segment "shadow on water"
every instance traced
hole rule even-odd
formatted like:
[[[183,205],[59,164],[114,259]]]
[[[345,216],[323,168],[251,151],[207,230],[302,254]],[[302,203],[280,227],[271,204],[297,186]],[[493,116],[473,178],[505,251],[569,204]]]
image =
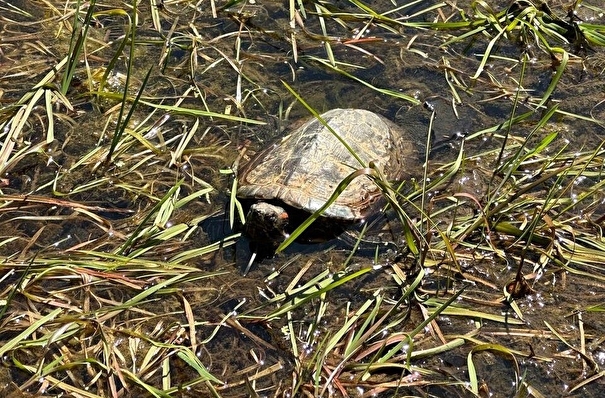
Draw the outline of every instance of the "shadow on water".
[[[386,212],[380,212],[363,222],[351,224],[335,224],[331,222],[325,223],[319,228],[313,225],[283,251],[276,255],[274,246],[259,247],[257,243],[251,242],[242,231],[243,227],[240,223],[236,222],[232,230],[227,212],[225,211],[208,218],[200,223],[200,227],[205,233],[209,242],[218,242],[222,249],[219,255],[225,259],[229,259],[242,274],[249,265],[252,255],[256,253],[252,269],[258,269],[262,272],[282,263],[284,258],[293,257],[311,258],[316,257],[320,253],[339,253],[342,261],[355,249],[355,255],[362,258],[371,258],[381,259],[381,262],[393,261],[401,256],[400,247],[404,247],[401,241],[401,228],[392,211]],[[311,215],[303,212],[297,212],[291,209],[290,214],[295,215],[291,220],[292,224],[291,229],[295,229],[304,219],[295,217],[298,215],[305,218]],[[228,244],[232,235],[238,233],[242,233],[233,246]],[[249,206],[244,200],[244,214]]]
[[[562,61],[510,31],[493,29],[454,42],[465,30],[432,30],[414,25],[484,14],[483,3],[418,2],[388,13],[367,17],[357,2],[303,2],[292,27],[286,2],[221,4],[162,0],[139,4],[129,106],[151,64],[155,67],[111,162],[104,161],[117,125],[127,71],[129,9],[116,0],[98,3],[71,87],[59,96],[60,75],[36,87],[69,51],[75,15],[86,15],[60,2],[0,1],[0,82],[1,164],[0,329],[0,395],[7,396],[262,396],[525,396],[601,396],[605,363],[603,307],[605,296],[602,175],[605,109],[602,46],[572,55],[555,90],[539,105]],[[257,151],[310,116],[308,112],[280,82],[285,81],[320,113],[333,108],[362,108],[384,115],[407,131],[429,162],[398,196],[417,230],[418,253],[413,253],[406,231],[393,209],[380,214],[358,242],[361,226],[354,226],[321,244],[293,243],[285,252],[259,260],[246,277],[241,275],[252,254],[247,241],[230,228],[227,213],[232,176],[228,171],[245,148]],[[506,302],[504,290],[521,264],[532,291],[520,300]],[[603,25],[597,4],[580,7],[577,18]],[[494,56],[480,64],[496,31],[511,39],[494,42]],[[471,364],[479,376],[479,391],[470,391]],[[379,13],[393,9],[393,1],[371,3]],[[560,1],[549,5],[568,23]],[[505,11],[510,1],[493,1],[492,8]],[[29,110],[27,121],[14,118]],[[508,127],[509,119],[526,115]],[[248,123],[222,116],[247,118]]]

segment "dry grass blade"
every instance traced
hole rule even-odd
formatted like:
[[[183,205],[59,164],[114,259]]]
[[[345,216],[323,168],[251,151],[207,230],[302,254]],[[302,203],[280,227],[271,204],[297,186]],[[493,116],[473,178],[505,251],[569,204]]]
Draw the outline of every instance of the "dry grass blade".
[[[134,3],[1,0],[0,83],[0,352],[2,358],[0,394],[86,397],[257,396],[556,396],[567,393],[599,396],[604,373],[597,368],[601,354],[605,243],[602,232],[605,220],[602,77],[605,34],[602,4],[578,1],[568,5],[542,1],[376,2],[197,2],[154,0]],[[281,132],[283,122],[306,114],[301,105],[320,120],[314,109],[365,108],[393,119],[426,151],[421,174],[395,188],[377,162],[361,161],[339,185],[323,210],[356,178],[370,178],[385,196],[387,225],[366,227],[350,251],[340,240],[267,259],[249,276],[242,278],[236,265],[242,256],[234,219],[244,217],[231,164],[253,143],[268,142]],[[512,278],[523,280],[528,288],[518,297],[508,290]],[[231,226],[224,220],[214,229],[229,199]],[[321,215],[321,210],[310,216],[290,240]]]
[[[503,346],[495,344],[482,344],[474,347],[468,355],[467,359],[467,363],[469,371],[469,378],[472,392],[476,395],[479,395],[479,387],[476,370],[473,360],[473,356],[478,353],[485,351],[488,351],[509,357],[514,366],[516,379],[511,382],[518,385],[521,377],[519,365],[515,357],[510,350]]]
[[[366,81],[357,77],[341,68],[338,68],[338,66],[333,66],[324,60],[319,58],[309,56],[308,59],[316,62],[332,70],[337,73],[342,75],[363,85],[381,94],[389,96],[395,98],[404,100],[411,103],[418,106],[421,102],[417,99],[413,97],[391,89],[377,87]]]
[[[5,355],[19,345],[23,344],[23,342],[29,338],[32,334],[37,331],[44,327],[44,325],[51,321],[61,314],[62,310],[60,309],[55,309],[46,315],[34,320],[29,326],[16,336],[5,343],[0,347],[0,355]]]

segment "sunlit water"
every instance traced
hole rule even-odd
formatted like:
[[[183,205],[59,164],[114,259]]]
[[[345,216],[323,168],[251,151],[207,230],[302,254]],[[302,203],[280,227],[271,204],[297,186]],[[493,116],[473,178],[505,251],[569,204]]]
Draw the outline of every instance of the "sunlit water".
[[[411,28],[396,33],[363,21],[348,21],[345,27],[328,20],[331,51],[337,61],[359,65],[346,71],[375,87],[394,91],[418,100],[419,104],[382,94],[321,64],[328,54],[317,18],[308,16],[304,32],[299,28],[295,62],[286,6],[280,2],[259,3],[239,10],[239,4],[213,18],[209,3],[158,2],[162,35],[153,29],[150,4],[140,4],[136,69],[131,84],[131,95],[136,95],[150,66],[154,67],[145,92],[172,105],[193,86],[183,103],[187,107],[223,112],[267,122],[260,126],[203,118],[189,145],[189,154],[171,163],[174,139],[195,124],[191,116],[159,113],[146,120],[150,109],[137,109],[130,124],[148,124],[142,134],[157,145],[157,154],[139,155],[146,150],[136,142],[118,158],[106,176],[100,159],[79,167],[75,162],[98,147],[108,147],[116,122],[107,117],[120,102],[114,98],[91,98],[86,82],[89,77],[84,65],[78,65],[68,96],[75,109],[58,109],[54,140],[45,146],[44,108],[38,107],[16,150],[32,143],[42,145],[5,169],[3,194],[64,198],[96,207],[99,220],[81,215],[58,202],[11,209],[1,215],[6,235],[23,238],[1,248],[3,257],[10,257],[32,242],[29,252],[51,253],[76,248],[114,251],[143,220],[133,214],[156,203],[156,198],[139,195],[124,185],[153,186],[148,191],[161,197],[176,180],[184,179],[184,195],[199,189],[202,180],[215,190],[177,211],[167,227],[182,222],[200,225],[183,247],[177,240],[157,245],[157,259],[167,260],[183,249],[213,243],[232,233],[225,216],[231,177],[218,171],[230,168],[244,145],[254,152],[309,114],[279,82],[284,79],[304,100],[320,112],[334,108],[365,108],[386,116],[409,132],[421,153],[428,152],[429,179],[439,177],[439,167],[455,160],[463,147],[465,163],[448,184],[428,193],[427,200],[449,197],[483,199],[497,165],[502,134],[476,133],[509,120],[519,79],[523,79],[516,115],[530,110],[529,102],[542,97],[554,72],[551,58],[536,48],[529,52],[534,56],[523,77],[518,64],[519,48],[513,45],[497,49],[501,59],[489,61],[479,79],[472,81],[488,41],[472,40],[440,47],[449,37],[446,32],[423,32]],[[180,285],[196,322],[197,356],[209,371],[227,383],[220,391],[225,396],[240,396],[246,391],[239,371],[277,366],[270,377],[259,376],[254,387],[287,394],[296,360],[312,360],[318,342],[337,331],[349,315],[381,288],[386,300],[397,301],[402,292],[392,279],[392,263],[407,271],[418,271],[407,258],[400,227],[394,223],[392,230],[375,227],[348,264],[352,270],[375,266],[373,271],[331,292],[325,317],[313,301],[293,312],[296,342],[284,340],[285,319],[269,323],[246,323],[244,328],[271,345],[267,346],[244,335],[234,324],[225,324],[226,314],[241,314],[286,291],[300,270],[309,267],[295,286],[326,270],[340,272],[356,236],[317,246],[296,246],[277,258],[263,260],[245,277],[240,273],[249,253],[243,242],[189,262],[192,267],[224,273],[213,278]],[[575,350],[562,344],[555,331],[574,347],[580,347],[580,330],[587,342],[585,355],[603,367],[602,336],[605,331],[601,312],[585,310],[604,301],[603,281],[563,271],[534,253],[528,253],[525,268],[534,291],[517,302],[525,323],[508,325],[484,320],[475,338],[519,351],[516,358],[525,380],[547,396],[561,396],[593,371]],[[42,3],[10,2],[32,15],[20,14],[1,2],[3,20],[0,91],[3,106],[18,101],[69,49],[69,34],[52,23],[33,23],[56,14]],[[484,247],[457,247],[459,274],[449,259],[429,257],[422,291],[428,298],[465,289],[457,304],[470,309],[519,320],[513,310],[498,303],[505,286],[515,277],[519,251],[506,253],[515,240],[495,233],[489,237],[505,255],[496,256]],[[597,48],[572,61],[551,99],[563,112],[604,120],[602,64],[603,50]],[[407,381],[447,379],[453,385],[438,387],[399,387],[399,394],[465,395],[452,381],[467,381],[469,344],[445,353],[415,360],[414,365],[442,372],[438,375],[409,375]],[[596,124],[558,113],[532,142],[537,143],[548,133],[559,133],[544,153],[554,154],[566,145],[584,152],[600,144],[604,130]],[[93,80],[103,74],[127,29],[125,16],[100,15],[89,28],[97,50],[87,58]],[[486,396],[510,396],[517,390],[511,358],[484,351],[472,356]],[[180,295],[166,295],[141,307],[163,316],[165,322],[185,323]],[[447,337],[460,336],[479,327],[464,316],[444,315],[436,322]],[[478,210],[470,199],[453,212],[438,214],[435,219],[441,228]],[[127,46],[108,82],[107,92],[123,91]],[[124,301],[134,293],[118,282],[99,295],[108,300]],[[78,294],[70,291],[71,282],[67,278],[44,285],[45,290],[62,290],[80,308]],[[524,123],[513,126],[509,134],[525,138],[542,115],[538,112]],[[600,396],[602,381],[598,380],[575,392],[577,396]],[[197,376],[181,363],[172,383],[186,383]],[[383,333],[412,329],[423,320],[415,308],[408,322]],[[350,394],[365,395],[365,385],[353,378],[346,387]],[[174,343],[187,342],[189,329],[174,326]],[[431,348],[439,339],[428,334],[413,349]],[[571,194],[573,200],[592,184],[578,179]],[[583,18],[603,24],[603,16],[584,9]],[[453,91],[449,84],[463,77],[469,89]],[[108,178],[98,189],[82,189],[90,181]],[[10,376],[15,384],[25,383],[28,378],[16,371]],[[141,330],[151,333],[156,320],[141,322]],[[125,7],[118,2],[98,5],[99,10]],[[425,4],[405,10],[408,15],[425,8]],[[377,10],[392,8],[391,2],[375,5]],[[170,31],[171,43],[167,52],[163,40]],[[298,346],[299,358],[291,357],[292,345]],[[116,347],[125,348],[128,340],[115,340]],[[375,38],[379,39],[350,43],[346,40]],[[17,295],[15,307],[26,301]],[[417,183],[421,182],[423,170],[418,170]],[[435,18],[434,12],[417,20]],[[5,280],[16,284],[17,275]]]

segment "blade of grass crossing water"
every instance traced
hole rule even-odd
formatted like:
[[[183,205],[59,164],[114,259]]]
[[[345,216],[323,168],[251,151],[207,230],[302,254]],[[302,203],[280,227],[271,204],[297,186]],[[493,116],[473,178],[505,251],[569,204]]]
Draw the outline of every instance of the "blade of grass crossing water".
[[[92,24],[93,13],[96,5],[96,0],[91,0],[87,3],[88,8],[83,22],[80,25],[79,11],[82,5],[81,0],[78,0],[76,6],[76,11],[74,14],[74,20],[73,29],[67,60],[67,62],[61,84],[61,93],[65,95],[70,87],[73,78],[80,61],[80,56],[86,44],[88,29]]]

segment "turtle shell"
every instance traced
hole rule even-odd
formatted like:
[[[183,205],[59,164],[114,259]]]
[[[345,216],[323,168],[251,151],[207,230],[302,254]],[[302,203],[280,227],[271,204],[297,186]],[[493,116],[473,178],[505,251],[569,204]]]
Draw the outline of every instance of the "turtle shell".
[[[290,134],[276,141],[261,151],[239,171],[239,184],[237,196],[241,199],[281,203],[311,213],[317,211],[326,203],[340,183],[353,172],[363,167],[347,149],[338,138],[316,119],[312,118]],[[351,148],[367,166],[371,161],[378,165],[389,180],[401,180],[417,156],[414,149],[415,144],[405,132],[391,121],[370,111],[358,109],[333,109],[320,116]],[[355,222],[366,218],[373,209],[373,205],[381,195],[379,189],[369,177],[363,175],[354,179],[341,194],[336,201],[327,208],[322,215],[331,219]]]

